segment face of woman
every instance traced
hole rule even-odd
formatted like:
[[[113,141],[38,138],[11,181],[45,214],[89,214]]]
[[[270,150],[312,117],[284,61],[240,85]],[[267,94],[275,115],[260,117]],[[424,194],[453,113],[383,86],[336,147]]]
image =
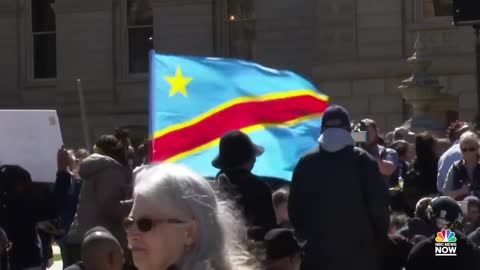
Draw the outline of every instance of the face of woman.
[[[473,161],[477,159],[479,151],[479,145],[475,143],[471,142],[465,142],[460,145],[460,148],[462,152],[464,160],[469,161]]]
[[[141,270],[163,270],[180,261],[189,247],[193,244],[194,235],[196,226],[194,221],[183,218],[181,218],[172,211],[168,209],[162,209],[154,202],[140,195],[136,195],[134,199],[134,204],[131,212],[130,217],[136,223],[127,227],[127,232],[129,247],[131,249],[134,262],[137,267]],[[144,222],[146,218],[150,220],[152,225],[150,230],[146,231],[138,221]]]

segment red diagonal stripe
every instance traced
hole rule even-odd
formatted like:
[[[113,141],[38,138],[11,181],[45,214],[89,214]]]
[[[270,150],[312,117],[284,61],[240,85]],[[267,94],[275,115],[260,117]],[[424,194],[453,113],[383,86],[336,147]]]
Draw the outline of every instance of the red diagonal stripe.
[[[309,95],[302,95],[293,97],[264,101],[258,101],[236,104],[208,117],[201,121],[190,126],[165,134],[160,137],[154,139],[154,147],[153,160],[158,161],[162,161],[210,142],[220,137],[226,132],[232,130],[240,129],[254,125],[272,123],[279,124],[300,118],[301,117],[321,113],[327,108],[328,104],[327,102]]]

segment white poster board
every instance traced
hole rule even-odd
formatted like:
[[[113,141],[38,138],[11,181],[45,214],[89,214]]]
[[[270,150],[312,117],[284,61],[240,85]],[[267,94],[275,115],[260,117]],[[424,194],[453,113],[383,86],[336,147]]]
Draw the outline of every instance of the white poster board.
[[[54,182],[56,177],[57,165],[57,151],[63,144],[58,117],[56,111],[50,110],[0,110],[0,165],[18,165],[26,169],[31,174],[33,182]]]

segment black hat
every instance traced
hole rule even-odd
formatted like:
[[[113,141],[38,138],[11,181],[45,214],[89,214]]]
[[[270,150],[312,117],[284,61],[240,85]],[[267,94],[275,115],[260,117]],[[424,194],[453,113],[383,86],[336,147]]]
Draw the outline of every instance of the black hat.
[[[337,105],[332,105],[327,108],[323,114],[322,121],[322,125],[321,132],[323,133],[326,129],[331,128],[341,128],[345,129],[349,131],[351,130],[351,124],[349,114],[347,110],[341,106]]]
[[[226,132],[221,138],[219,146],[219,155],[212,161],[212,165],[217,168],[221,169],[232,168],[241,165],[246,162],[255,157],[259,156],[264,153],[264,148],[253,143],[249,137],[244,133],[237,130]]]
[[[265,237],[264,242],[266,249],[267,256],[267,260],[273,260],[285,258],[296,254],[302,251],[304,243],[299,243],[294,234],[294,231],[290,229],[279,228],[277,229],[273,229],[268,232]]]

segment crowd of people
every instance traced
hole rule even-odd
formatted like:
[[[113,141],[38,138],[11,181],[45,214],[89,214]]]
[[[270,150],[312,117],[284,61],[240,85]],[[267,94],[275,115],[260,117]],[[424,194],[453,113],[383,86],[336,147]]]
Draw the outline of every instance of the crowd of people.
[[[382,136],[374,120],[365,119],[353,125],[346,108],[332,104],[324,113],[317,146],[298,160],[291,179],[287,181],[259,176],[252,173],[257,158],[268,150],[254,143],[247,134],[236,130],[227,132],[221,137],[217,157],[204,165],[219,168],[219,174],[209,180],[181,164],[149,163],[145,144],[134,149],[126,131],[120,131],[99,137],[92,151],[60,149],[57,156],[58,170],[52,192],[41,198],[32,197],[32,180],[30,174],[18,164],[0,166],[0,270],[47,269],[52,263],[51,245],[55,241],[60,248],[64,269],[107,270],[133,269],[148,270],[215,270],[264,269],[273,270],[366,269],[370,270],[433,269],[448,267],[455,269],[480,269],[480,142],[476,130],[462,120],[451,124],[446,133],[448,140],[426,132],[416,134],[402,126]],[[451,256],[443,256],[437,246],[449,241],[447,247],[455,247]],[[355,141],[352,132],[365,132],[366,140]]]

